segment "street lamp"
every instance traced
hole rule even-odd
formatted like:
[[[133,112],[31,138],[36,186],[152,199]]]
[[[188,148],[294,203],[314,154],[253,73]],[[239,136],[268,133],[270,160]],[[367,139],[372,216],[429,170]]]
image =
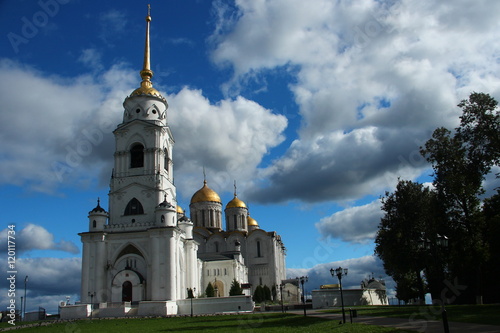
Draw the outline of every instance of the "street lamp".
[[[23,320],[25,319],[26,305],[26,298],[27,300],[26,294],[28,278],[28,276],[26,276],[24,280],[24,299]]]
[[[305,294],[304,283],[308,281],[308,277],[307,276],[303,276],[299,278],[297,278],[300,282],[302,286],[302,295],[304,311],[304,316],[306,316],[306,309]]]
[[[97,294],[94,292],[88,292],[88,296],[90,296],[91,300],[91,308],[90,319],[92,319],[93,305],[93,297]]]
[[[188,296],[190,297],[191,301],[191,317],[193,317],[193,302],[194,294],[196,290],[195,286],[194,288],[190,289],[188,289]]]
[[[346,321],[345,314],[344,304],[343,297],[342,280],[342,276],[346,276],[348,274],[348,270],[347,268],[343,268],[339,267],[336,269],[331,268],[330,272],[333,278],[336,275],[338,277],[339,281],[341,296],[341,301],[343,320],[344,325]]]
[[[279,286],[280,290],[281,302],[282,313],[284,313],[284,309],[283,294],[283,288],[284,286],[282,282]]]

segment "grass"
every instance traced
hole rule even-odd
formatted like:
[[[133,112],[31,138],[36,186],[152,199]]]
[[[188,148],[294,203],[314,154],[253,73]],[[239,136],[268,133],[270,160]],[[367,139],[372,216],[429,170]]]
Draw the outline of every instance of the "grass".
[[[358,311],[358,315],[379,316],[387,317],[432,320],[441,320],[441,308],[438,306],[433,306],[429,305],[423,306],[411,305],[413,306],[384,306],[362,307],[355,307]],[[451,305],[446,307],[449,322],[450,321],[483,324],[496,325],[500,325],[500,305]],[[326,310],[326,312],[340,313],[340,309]]]
[[[208,332],[230,332],[234,333],[243,331],[262,332],[284,332],[288,333],[299,332],[321,332],[326,331],[338,333],[350,332],[355,333],[387,333],[406,332],[390,328],[360,324],[350,324],[340,325],[335,321],[312,317],[304,317],[300,315],[288,314],[250,314],[248,315],[232,315],[197,317],[146,318],[134,319],[103,319],[85,320],[54,324],[16,330],[16,332],[25,332],[50,333],[54,332],[77,333],[93,333],[104,332],[108,333],[119,332],[138,332],[142,333],[155,332],[197,332],[201,331]]]

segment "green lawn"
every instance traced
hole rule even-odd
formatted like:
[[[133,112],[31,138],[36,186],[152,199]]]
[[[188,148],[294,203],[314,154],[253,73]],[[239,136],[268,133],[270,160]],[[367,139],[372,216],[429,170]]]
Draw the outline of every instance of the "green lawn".
[[[432,320],[441,320],[441,308],[436,306],[416,306],[384,306],[362,307],[355,307],[358,311],[358,315],[382,316],[386,317],[405,318]],[[500,305],[451,305],[446,307],[449,322],[450,321],[476,323],[481,324],[500,325]],[[340,313],[340,309],[326,310],[326,312]]]
[[[350,324],[340,325],[335,321],[312,317],[304,317],[300,315],[288,314],[250,314],[248,315],[232,315],[197,317],[181,317],[141,319],[114,319],[110,320],[104,319],[85,320],[65,323],[59,323],[46,326],[16,330],[16,332],[28,332],[47,333],[58,332],[71,333],[124,332],[128,333],[167,332],[173,331],[180,332],[197,332],[201,331],[208,332],[230,332],[235,333],[243,331],[262,332],[284,332],[288,333],[297,332],[322,332],[326,331],[339,333],[344,332],[376,333],[405,332],[400,330],[375,326],[359,324]]]

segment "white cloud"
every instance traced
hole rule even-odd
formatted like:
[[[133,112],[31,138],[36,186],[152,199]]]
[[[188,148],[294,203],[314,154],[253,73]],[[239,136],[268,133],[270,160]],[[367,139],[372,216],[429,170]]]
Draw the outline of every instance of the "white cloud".
[[[101,55],[99,51],[95,49],[91,48],[83,49],[82,53],[78,59],[80,62],[87,66],[91,69],[95,71],[101,70],[103,69],[101,61]]]
[[[189,196],[202,186],[202,170],[204,166],[207,170],[207,175],[210,186],[219,191],[231,191],[233,180],[238,180],[239,187],[244,188],[244,184],[255,175],[255,171],[258,165],[271,148],[282,142],[284,138],[282,134],[287,124],[286,118],[280,115],[276,115],[254,102],[241,97],[232,100],[226,99],[214,104],[202,95],[202,91],[185,88],[176,94],[168,96],[170,108],[169,113],[176,143],[174,151],[174,158],[176,165],[176,178],[180,180],[180,191],[182,195]]]
[[[80,252],[77,246],[72,242],[64,240],[61,240],[57,242],[54,241],[54,235],[41,226],[30,223],[22,229],[18,231],[15,236],[16,252],[21,253],[33,250],[54,250],[77,254]],[[1,237],[0,246],[7,249],[7,237],[9,229],[7,228],[0,232]]]
[[[79,299],[81,279],[81,258],[35,258],[23,259],[25,258],[16,260],[17,272],[17,287],[16,300],[19,301],[20,297],[24,295],[24,277],[28,275],[27,290],[27,311],[37,311],[39,306],[44,307],[50,313],[57,313],[57,308],[59,301],[65,300],[68,295],[72,295],[72,303]],[[0,289],[0,307],[5,308],[9,301],[6,289]],[[0,276],[3,281],[6,281],[7,275],[4,271]],[[7,266],[4,258],[0,261],[5,268]]]
[[[93,179],[104,163],[112,159],[113,143],[111,133],[121,117],[122,101],[132,87],[132,77],[130,72],[117,65],[97,77],[83,75],[74,78],[46,77],[41,73],[4,59],[0,61],[0,97],[3,107],[0,117],[0,136],[5,145],[0,156],[0,183],[17,185],[44,192],[51,192],[69,178],[77,184],[83,180]],[[23,87],[24,95],[11,93],[11,87]],[[95,171],[89,173],[89,168]]]
[[[302,120],[298,139],[292,144],[287,153],[261,172],[261,190],[251,190],[251,199],[263,202],[278,202],[294,199],[310,201],[355,199],[368,194],[378,194],[389,186],[394,186],[396,177],[415,178],[420,174],[425,164],[418,155],[418,147],[425,142],[436,127],[443,126],[452,128],[457,125],[460,111],[455,105],[473,91],[485,91],[498,98],[500,94],[500,65],[497,60],[500,48],[496,42],[499,23],[500,4],[479,5],[471,1],[462,1],[451,4],[431,1],[412,1],[388,2],[369,0],[350,2],[278,0],[272,2],[258,1],[237,1],[238,15],[228,16],[227,7],[219,6],[217,28],[211,40],[214,44],[212,59],[216,64],[230,66],[234,71],[234,78],[228,82],[228,91],[243,90],[241,82],[257,77],[271,74],[275,68],[284,66],[294,68],[292,81],[289,86],[299,107]]]
[[[317,223],[315,225],[319,232],[325,237],[339,238],[345,242],[356,243],[366,243],[374,240],[380,220],[383,214],[380,200],[376,200],[368,204],[362,206],[350,207],[323,218]]]
[[[0,114],[0,135],[4,143],[4,148],[0,157],[0,183],[17,185],[44,192],[56,192],[58,187],[69,180],[73,183],[82,186],[100,176],[100,184],[107,184],[112,166],[114,146],[113,129],[121,122],[124,98],[139,84],[139,76],[121,63],[96,75],[84,75],[74,78],[46,77],[41,73],[8,60],[0,60],[0,98],[3,102],[3,110]],[[287,125],[286,117],[274,114],[256,103],[241,97],[222,100],[214,104],[202,95],[202,91],[185,88],[178,93],[167,96],[169,103],[169,121],[177,143],[174,150],[176,167],[177,185],[183,195],[189,196],[202,186],[202,167],[206,166],[209,182],[220,190],[231,190],[233,179],[241,180],[240,186],[255,176],[255,169],[270,149],[283,141],[282,133]],[[10,92],[12,86],[29,88],[29,93],[22,98]]]

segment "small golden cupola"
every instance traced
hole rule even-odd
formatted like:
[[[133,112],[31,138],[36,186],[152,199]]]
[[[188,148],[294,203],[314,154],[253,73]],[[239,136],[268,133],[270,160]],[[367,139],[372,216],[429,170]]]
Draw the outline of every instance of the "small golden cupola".
[[[236,182],[235,180],[234,187],[234,198],[227,204],[225,209],[226,223],[226,231],[238,231],[247,232],[247,221],[248,209],[245,203],[237,197]]]
[[[207,182],[205,178],[203,187],[192,196],[190,204],[190,215],[194,225],[194,227],[203,227],[212,232],[217,232],[222,230],[222,203],[218,194],[207,186]]]
[[[258,222],[249,215],[251,214],[248,214],[247,221],[248,230],[249,232],[257,229],[260,229]]]
[[[204,180],[204,186],[193,195],[191,199],[191,204],[201,202],[213,202],[222,203],[220,198],[218,194],[207,186],[207,182],[208,181]]]
[[[234,198],[226,205],[226,209],[231,208],[247,208],[246,204],[241,200],[237,197],[236,193],[235,192]]]

